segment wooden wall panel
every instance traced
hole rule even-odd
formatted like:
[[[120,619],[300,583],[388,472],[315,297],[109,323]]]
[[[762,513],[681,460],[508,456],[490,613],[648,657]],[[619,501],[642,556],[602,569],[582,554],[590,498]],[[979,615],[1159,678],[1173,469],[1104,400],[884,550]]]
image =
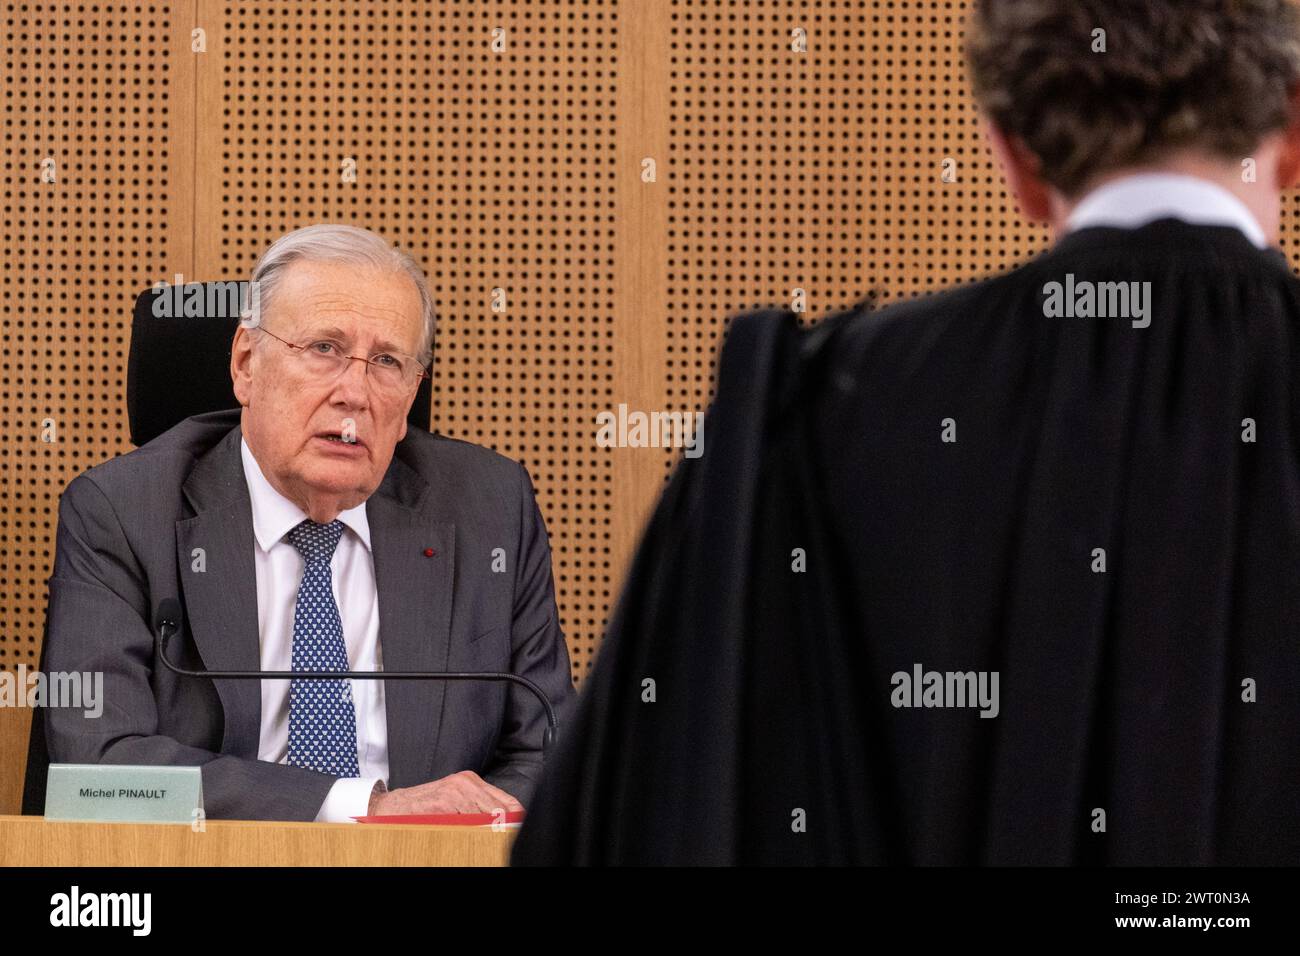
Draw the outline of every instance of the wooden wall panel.
[[[189,51],[190,11],[167,4],[2,3],[0,12],[4,32],[3,99],[3,268],[0,272],[0,407],[5,428],[0,463],[0,669],[37,666],[53,559],[58,497],[68,481],[91,466],[130,449],[125,418],[125,376],[132,302],[143,284],[192,268],[194,66]]]
[[[864,3],[847,0],[789,3],[670,0],[668,118],[673,131],[668,219],[669,387],[673,403],[705,405],[714,387],[711,362],[732,314],[746,307],[803,307],[809,320],[847,307],[871,295],[883,303],[984,275],[1030,254],[1045,243],[1046,231],[1024,225],[1001,187],[967,93],[960,50],[964,4],[932,2]],[[943,181],[944,159],[953,160],[954,182]]]

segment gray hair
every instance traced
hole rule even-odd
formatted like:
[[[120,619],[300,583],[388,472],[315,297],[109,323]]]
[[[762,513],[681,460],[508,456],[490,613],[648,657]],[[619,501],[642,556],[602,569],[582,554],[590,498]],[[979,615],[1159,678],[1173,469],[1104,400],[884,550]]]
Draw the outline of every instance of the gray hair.
[[[391,245],[380,236],[363,228],[340,224],[318,224],[301,228],[286,234],[272,243],[258,259],[251,276],[251,289],[256,291],[259,312],[264,312],[274,299],[278,283],[286,267],[297,261],[339,261],[404,273],[414,282],[421,302],[423,332],[417,357],[425,366],[431,362],[436,319],[432,297],[423,270],[408,253]],[[247,307],[243,313],[245,327],[257,328],[261,317]]]

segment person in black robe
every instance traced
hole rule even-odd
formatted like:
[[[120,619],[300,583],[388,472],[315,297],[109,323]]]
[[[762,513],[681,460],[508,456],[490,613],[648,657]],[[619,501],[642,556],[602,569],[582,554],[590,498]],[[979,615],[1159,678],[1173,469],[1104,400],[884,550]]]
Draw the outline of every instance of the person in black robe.
[[[1042,117],[992,110],[994,143],[1023,208],[1062,235],[1053,247],[1018,268],[982,282],[876,311],[867,302],[803,331],[792,314],[776,310],[733,318],[722,353],[704,456],[681,460],[647,528],[571,726],[563,728],[512,854],[513,864],[1298,864],[1300,853],[1300,283],[1275,247],[1278,190],[1295,182],[1300,161],[1300,67],[1285,59],[1286,117],[1265,119],[1259,193],[1186,182],[1210,163],[1203,149],[1169,153],[1156,179],[1095,178],[1033,139]],[[1139,12],[1151,38],[1143,55],[1158,60],[1175,22],[1199,43],[1232,34],[1260,64],[1276,53],[1264,34],[1295,44],[1296,20],[1275,3],[1100,3],[1116,33]],[[1059,43],[1067,0],[976,4],[975,47],[998,27],[1003,70],[1042,60],[1032,38]],[[1215,117],[1213,97],[1187,77],[1151,90],[1154,113],[1115,111],[1159,131],[1159,116],[1191,101]],[[1153,168],[1142,151],[1094,156],[1093,168],[1128,175]],[[1216,95],[1246,97],[1230,64],[1218,62]]]

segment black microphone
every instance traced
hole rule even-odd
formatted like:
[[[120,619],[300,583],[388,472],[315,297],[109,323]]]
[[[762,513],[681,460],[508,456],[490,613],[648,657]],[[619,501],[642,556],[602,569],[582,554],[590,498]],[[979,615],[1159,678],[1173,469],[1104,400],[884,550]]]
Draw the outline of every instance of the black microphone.
[[[548,724],[544,731],[542,746],[543,760],[548,749],[552,747],[558,735],[558,723],[552,703],[537,683],[518,675],[502,672],[311,671],[194,671],[183,669],[172,663],[166,656],[166,643],[169,638],[180,630],[182,618],[181,606],[177,598],[165,598],[159,604],[155,615],[156,655],[168,669],[181,676],[212,679],[252,679],[329,680],[352,679],[379,680],[481,680],[515,683],[528,689],[541,703],[546,713]]]

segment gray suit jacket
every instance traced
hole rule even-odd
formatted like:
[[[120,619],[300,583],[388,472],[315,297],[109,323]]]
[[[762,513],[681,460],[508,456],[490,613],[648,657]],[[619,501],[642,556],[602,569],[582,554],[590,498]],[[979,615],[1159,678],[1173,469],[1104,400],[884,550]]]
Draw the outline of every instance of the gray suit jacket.
[[[239,409],[191,417],[137,450],[94,467],[70,482],[60,500],[55,563],[50,585],[44,668],[51,671],[103,671],[103,713],[93,720],[76,709],[46,709],[46,742],[52,762],[201,765],[207,815],[213,818],[313,820],[336,778],[306,769],[258,760],[261,703],[259,682],[181,678],[155,662],[152,623],[159,601],[175,596],[184,608],[184,629],[168,643],[168,657],[189,669],[259,669],[259,640],[251,504],[241,465]],[[554,702],[562,728],[575,696],[555,606],[548,539],[527,472],[519,463],[472,444],[411,430],[398,446],[382,483],[366,502],[378,594],[382,656],[386,670],[508,670],[536,681]],[[391,788],[411,786],[469,768],[528,805],[540,770],[544,712],[528,691],[507,683],[389,681],[385,691]],[[493,571],[493,552],[505,552],[506,572]],[[196,549],[202,549],[206,568],[194,571]]]

